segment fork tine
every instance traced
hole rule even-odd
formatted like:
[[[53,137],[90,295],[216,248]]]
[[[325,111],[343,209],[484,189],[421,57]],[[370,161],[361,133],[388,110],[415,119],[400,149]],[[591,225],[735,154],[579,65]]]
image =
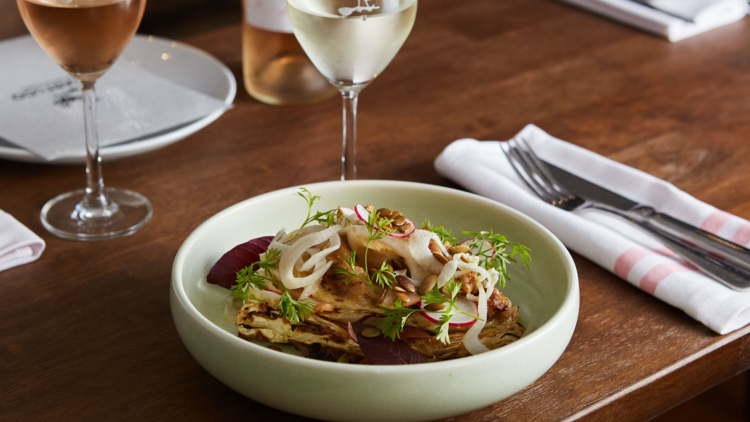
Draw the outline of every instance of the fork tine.
[[[529,153],[522,148],[519,141],[514,139],[508,142],[512,151],[518,156],[519,160],[526,170],[531,176],[535,183],[551,197],[556,198],[556,202],[562,200],[565,196],[551,187],[551,183],[540,173],[538,164],[530,158]]]
[[[536,195],[547,202],[554,204],[561,199],[556,195],[551,194],[550,192],[539,185],[538,181],[534,179],[533,174],[527,167],[520,157],[518,150],[512,140],[504,143],[500,143],[501,148],[514,169],[519,176]]]
[[[566,197],[574,196],[566,189],[559,185],[549,171],[547,165],[540,160],[528,143],[523,137],[519,137],[520,142],[518,142],[520,148],[519,148],[533,167],[535,171],[544,181],[548,185],[560,195]]]

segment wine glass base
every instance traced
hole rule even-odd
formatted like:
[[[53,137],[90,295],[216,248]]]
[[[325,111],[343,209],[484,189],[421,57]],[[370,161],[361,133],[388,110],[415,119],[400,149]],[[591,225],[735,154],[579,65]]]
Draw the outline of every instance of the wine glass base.
[[[141,228],[152,218],[152,208],[150,202],[143,196],[130,190],[111,188],[104,188],[104,193],[109,200],[110,204],[104,212],[83,212],[80,204],[85,194],[85,189],[68,192],[57,196],[46,203],[42,209],[41,218],[42,223],[47,230],[53,234],[62,238],[85,241],[110,239],[132,234]]]

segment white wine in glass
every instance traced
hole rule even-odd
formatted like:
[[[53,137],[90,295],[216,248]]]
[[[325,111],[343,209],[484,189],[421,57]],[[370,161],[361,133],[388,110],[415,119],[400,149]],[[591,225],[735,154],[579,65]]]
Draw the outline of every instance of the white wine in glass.
[[[84,240],[104,239],[131,234],[147,223],[152,215],[151,205],[147,199],[138,193],[123,189],[105,188],[102,179],[96,121],[96,101],[94,83],[111,66],[133,37],[140,22],[145,8],[146,0],[17,0],[17,4],[27,28],[46,53],[66,71],[81,82],[84,113],[85,141],[87,153],[87,188],[62,194],[47,202],[43,208],[41,217],[43,225],[53,234],[66,238]]]
[[[287,0],[289,17],[298,41],[316,67],[342,94],[344,105],[344,131],[341,180],[356,179],[356,110],[358,94],[384,70],[403,45],[413,26],[417,9],[417,0]]]

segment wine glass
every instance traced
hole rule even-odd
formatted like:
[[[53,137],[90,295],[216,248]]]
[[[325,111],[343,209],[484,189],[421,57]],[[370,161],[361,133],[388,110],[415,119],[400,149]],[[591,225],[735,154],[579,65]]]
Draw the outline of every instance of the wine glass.
[[[86,240],[105,239],[132,234],[146,224],[151,218],[152,210],[150,202],[138,193],[123,189],[105,188],[102,177],[96,120],[96,110],[95,81],[103,75],[125,48],[134,35],[143,15],[146,0],[17,0],[18,8],[29,31],[45,52],[82,85],[82,99],[84,115],[87,184],[86,188],[59,195],[47,202],[42,209],[41,219],[45,228],[55,235],[71,239]]]
[[[412,29],[417,9],[417,0],[287,0],[288,14],[295,34],[300,44],[317,69],[341,92],[343,99],[344,130],[341,180],[356,179],[356,111],[358,94],[383,71],[400,49]]]

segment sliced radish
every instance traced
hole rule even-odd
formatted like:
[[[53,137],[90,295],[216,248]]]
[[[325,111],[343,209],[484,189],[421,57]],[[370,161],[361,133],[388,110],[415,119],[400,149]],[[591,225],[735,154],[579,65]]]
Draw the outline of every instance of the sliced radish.
[[[342,213],[344,218],[346,218],[350,223],[354,224],[359,222],[359,218],[357,214],[354,209],[346,207],[339,207],[339,209]]]
[[[283,293],[270,289],[265,289],[260,292],[260,295],[262,298],[274,301],[278,301]]]
[[[351,322],[347,322],[347,329],[349,336],[353,342],[354,341],[356,344],[360,344],[359,343],[353,329]]]
[[[366,210],[364,206],[360,204],[357,204],[354,209],[355,213],[360,220],[364,223],[367,223],[369,219],[370,213]]]
[[[361,204],[357,204],[354,209],[357,216],[360,220],[366,224],[368,224],[370,213]],[[397,238],[405,238],[412,234],[417,228],[413,221],[409,219],[405,219],[407,225],[408,223],[411,227],[407,232],[403,233],[395,232],[389,235],[390,237]]]
[[[388,236],[392,237],[397,238],[404,238],[409,236],[416,230],[416,226],[413,221],[409,219],[404,219],[406,220],[406,224],[408,224],[412,227],[410,229],[403,233],[398,232],[398,231],[393,233]]]
[[[478,316],[478,312],[477,303],[474,302],[468,299],[464,296],[459,296],[456,300],[456,305],[460,311],[464,312],[471,315]],[[460,313],[456,313],[451,318],[449,324],[450,326],[459,327],[473,325],[478,319]],[[444,314],[437,312],[422,311],[421,313],[425,318],[434,323],[438,323],[440,318]],[[424,310],[425,303],[423,300],[420,304],[420,308]]]
[[[496,254],[496,250],[489,241],[485,240],[484,241],[484,245],[480,248],[484,252],[490,250],[492,255]],[[468,245],[474,240],[472,239],[467,239],[467,240],[460,242],[459,245]],[[476,256],[479,251],[479,248],[472,248],[471,251],[472,254]],[[492,261],[496,258],[492,258],[488,261]]]

